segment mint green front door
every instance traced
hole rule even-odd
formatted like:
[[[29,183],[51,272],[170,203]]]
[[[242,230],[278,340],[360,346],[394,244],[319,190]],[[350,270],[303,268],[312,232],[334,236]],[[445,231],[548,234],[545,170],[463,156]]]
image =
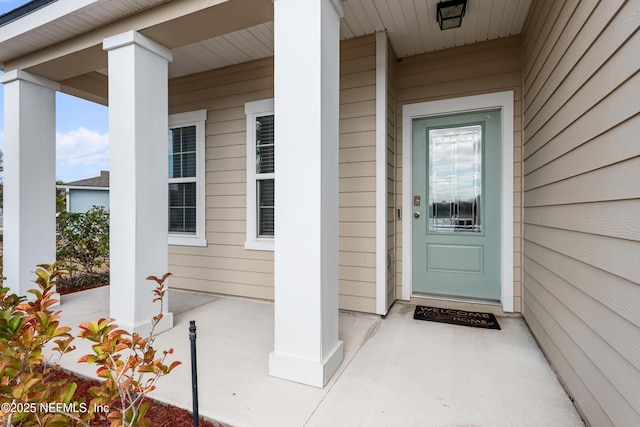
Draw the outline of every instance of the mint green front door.
[[[420,293],[500,301],[501,291],[500,275],[501,183],[501,137],[500,110],[462,114],[414,119],[412,125],[412,167],[413,179],[412,210],[413,293]]]

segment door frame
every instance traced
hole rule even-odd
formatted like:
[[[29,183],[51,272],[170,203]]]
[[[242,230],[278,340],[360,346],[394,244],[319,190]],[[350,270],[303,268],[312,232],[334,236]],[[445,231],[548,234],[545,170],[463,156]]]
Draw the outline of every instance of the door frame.
[[[504,312],[514,312],[513,255],[513,155],[514,91],[499,92],[403,105],[402,113],[402,213],[402,299],[409,301],[413,293],[412,263],[413,259],[412,240],[412,196],[413,192],[412,181],[413,177],[412,164],[412,123],[414,119],[495,109],[500,109],[501,113],[501,216],[501,275],[501,303]]]

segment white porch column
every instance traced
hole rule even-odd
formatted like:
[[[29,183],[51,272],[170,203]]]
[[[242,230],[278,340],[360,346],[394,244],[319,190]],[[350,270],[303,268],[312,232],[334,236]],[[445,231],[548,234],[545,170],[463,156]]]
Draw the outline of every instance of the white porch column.
[[[342,361],[343,353],[342,342],[338,340],[338,161],[339,75],[339,28],[342,11],[340,0],[276,0],[274,4],[275,18],[275,92],[276,165],[275,264],[275,343],[269,366],[270,375],[319,387],[324,387]]]
[[[159,312],[160,304],[152,302],[154,283],[145,279],[150,275],[161,277],[168,270],[168,150],[167,146],[168,120],[168,63],[172,58],[171,51],[137,32],[130,31],[104,40],[103,48],[108,51],[109,77],[109,129],[110,151],[110,314],[122,328],[145,335],[149,332],[151,318]],[[164,308],[165,316],[155,332],[160,332],[173,326],[172,314],[167,312],[165,297]]]
[[[33,272],[37,264],[54,262],[56,258],[55,222],[55,94],[58,89],[58,84],[42,77],[20,70],[12,70],[0,76],[0,83],[4,83],[5,110],[4,161],[4,211],[3,215],[4,275],[7,279],[5,283],[15,294],[26,295],[26,290],[35,288]]]

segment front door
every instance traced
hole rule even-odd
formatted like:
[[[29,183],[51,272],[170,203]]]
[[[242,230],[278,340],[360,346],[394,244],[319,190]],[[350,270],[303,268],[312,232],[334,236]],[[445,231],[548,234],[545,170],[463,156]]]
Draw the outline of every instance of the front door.
[[[413,263],[413,293],[420,293],[490,300],[500,300],[501,292],[500,274],[501,184],[501,137],[500,110],[479,112],[415,119],[412,124],[413,218],[412,237]]]

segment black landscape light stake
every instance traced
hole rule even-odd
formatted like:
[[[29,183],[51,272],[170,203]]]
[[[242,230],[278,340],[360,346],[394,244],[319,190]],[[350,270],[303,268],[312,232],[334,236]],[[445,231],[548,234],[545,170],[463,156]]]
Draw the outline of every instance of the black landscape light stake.
[[[192,405],[193,427],[199,427],[198,400],[197,375],[196,343],[196,328],[195,321],[191,319],[189,329],[189,336],[191,347],[191,363],[192,385]]]

